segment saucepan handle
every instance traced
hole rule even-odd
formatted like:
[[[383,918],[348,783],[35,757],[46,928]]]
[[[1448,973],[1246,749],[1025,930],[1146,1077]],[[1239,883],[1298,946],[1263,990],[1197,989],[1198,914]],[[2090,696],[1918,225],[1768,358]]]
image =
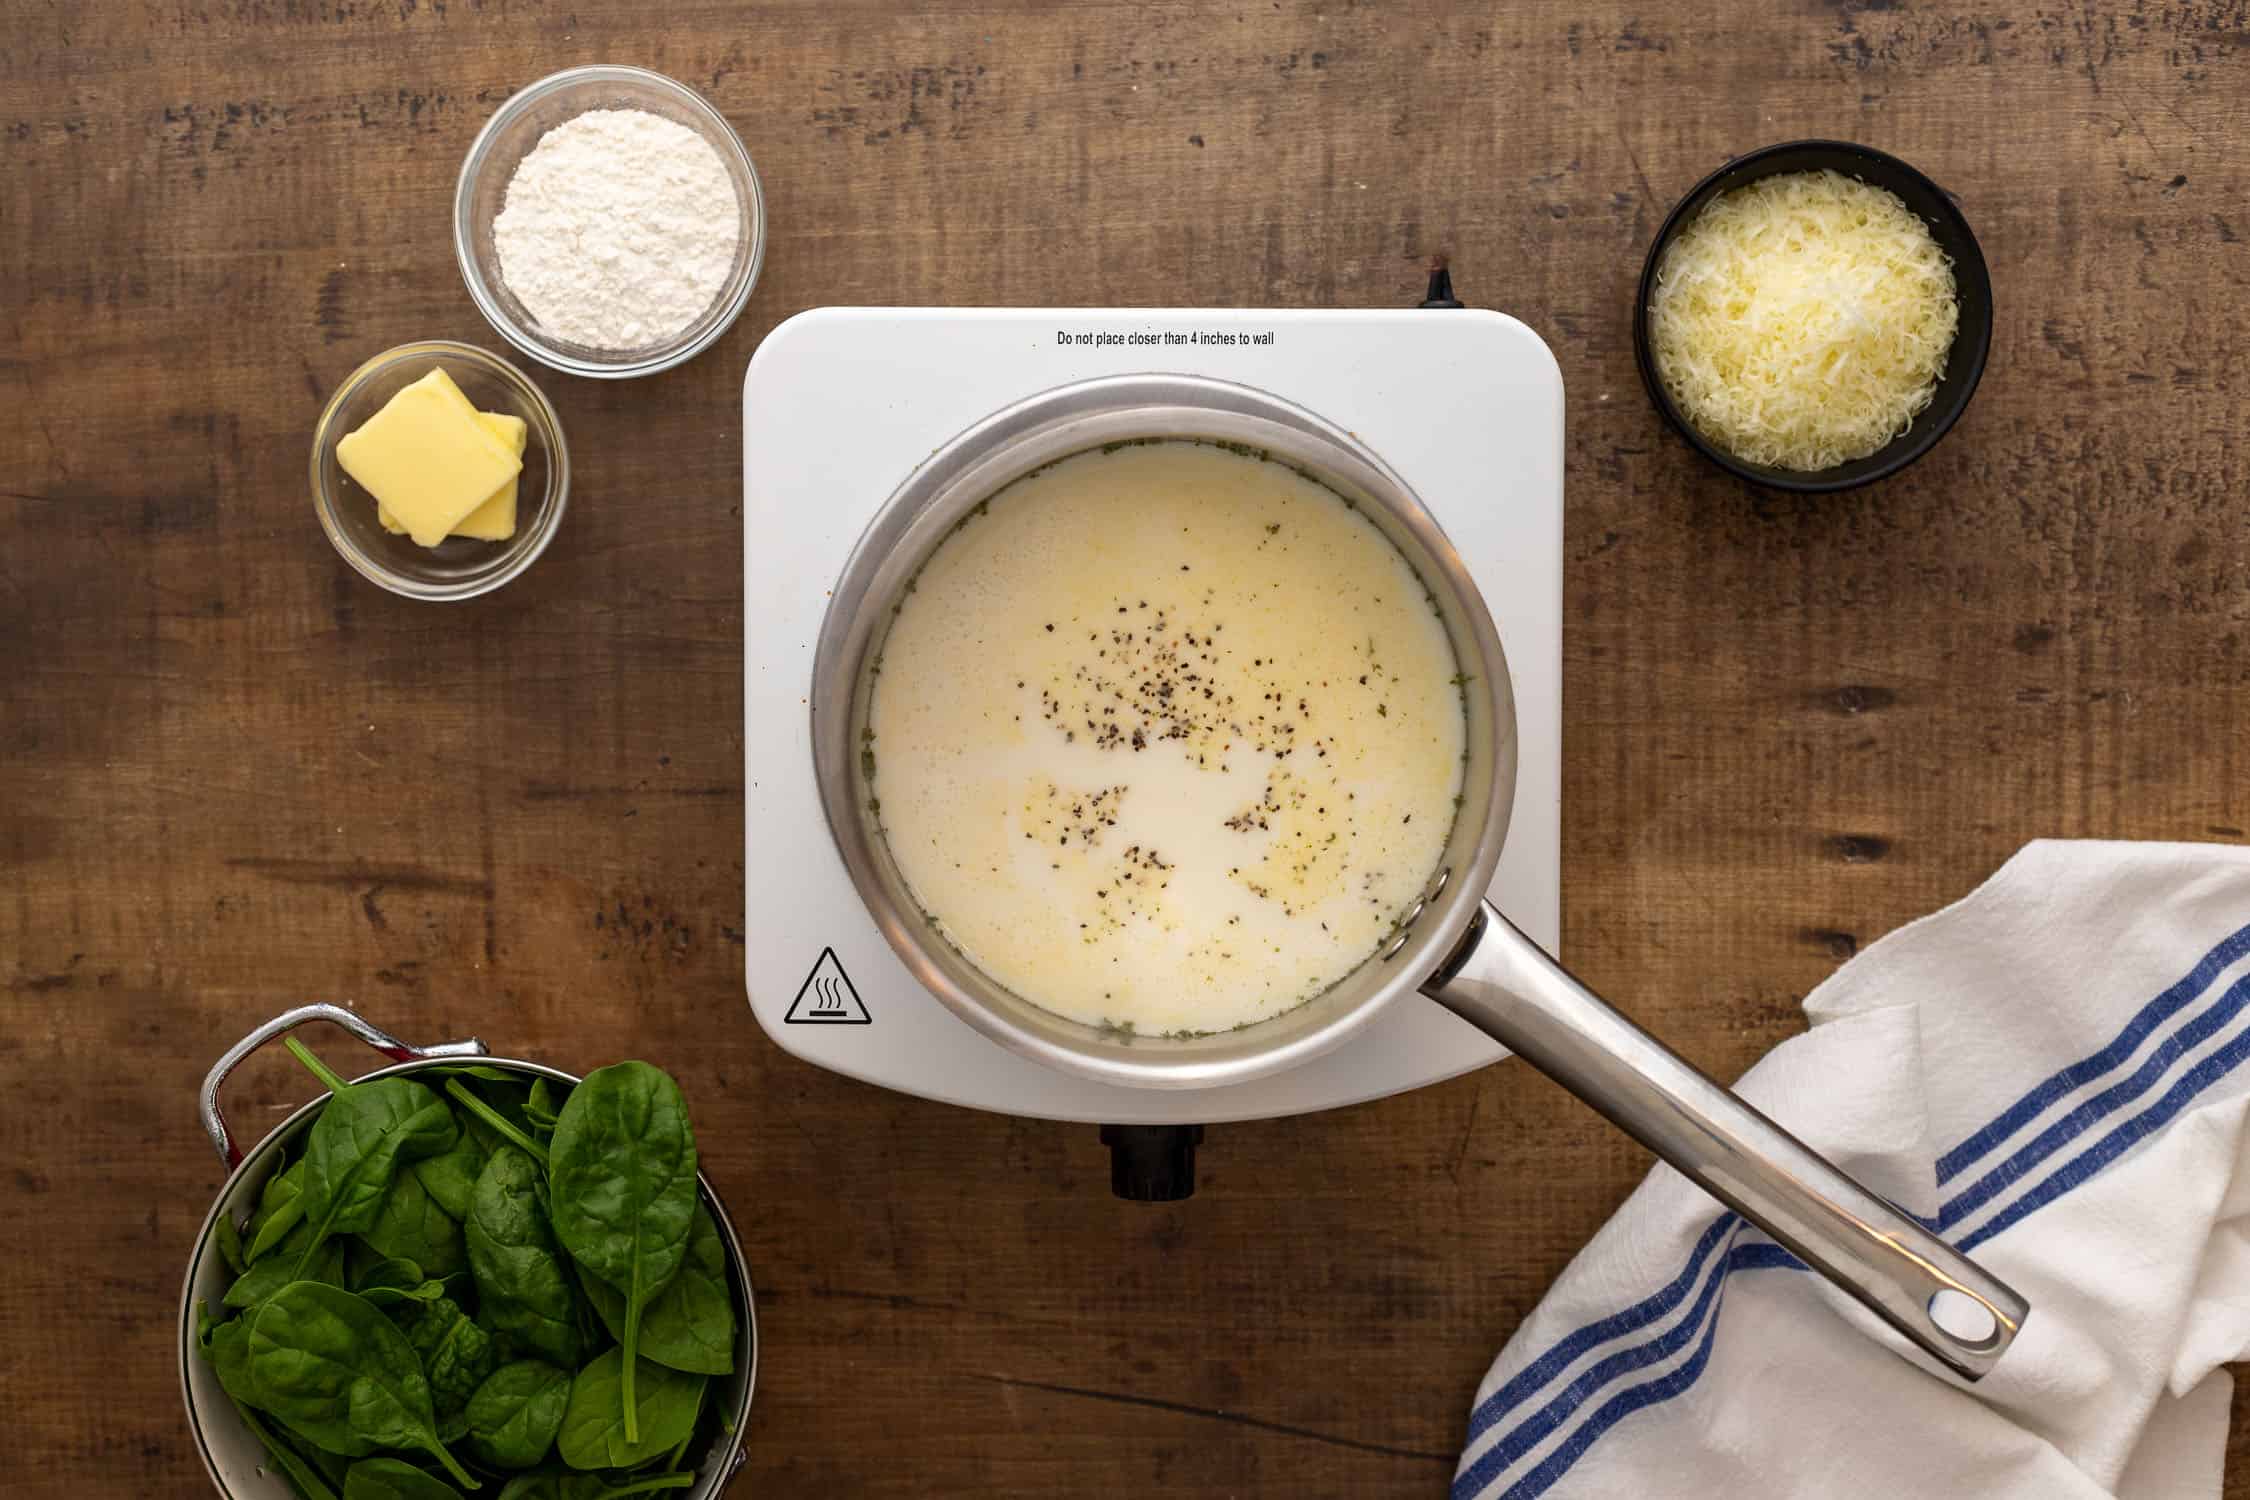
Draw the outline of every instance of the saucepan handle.
[[[311,1021],[327,1021],[340,1026],[371,1047],[396,1061],[489,1055],[485,1043],[475,1038],[423,1047],[413,1046],[385,1032],[343,1007],[324,1003],[296,1007],[268,1020],[226,1051],[207,1074],[200,1092],[200,1117],[207,1133],[230,1172],[243,1158],[219,1107],[218,1093],[230,1072],[259,1047]]]
[[[2029,1308],[2026,1300],[1894,1205],[1867,1190],[1747,1103],[1704,1075],[1577,982],[1487,902],[1448,966],[1424,986],[1425,993],[1553,1077],[1951,1370],[1972,1382],[1991,1369],[2015,1337]]]

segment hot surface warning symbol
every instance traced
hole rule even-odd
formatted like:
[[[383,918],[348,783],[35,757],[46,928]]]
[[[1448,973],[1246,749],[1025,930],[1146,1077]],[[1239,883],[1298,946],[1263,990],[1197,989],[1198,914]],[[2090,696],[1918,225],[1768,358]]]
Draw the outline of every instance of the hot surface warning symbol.
[[[825,948],[785,1016],[787,1024],[871,1024],[872,1019],[843,970],[832,948]]]

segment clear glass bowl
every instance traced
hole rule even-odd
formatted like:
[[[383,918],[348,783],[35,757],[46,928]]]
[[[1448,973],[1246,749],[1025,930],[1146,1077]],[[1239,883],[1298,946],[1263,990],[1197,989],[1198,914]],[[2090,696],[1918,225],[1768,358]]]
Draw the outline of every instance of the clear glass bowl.
[[[504,102],[475,138],[461,168],[455,195],[454,232],[457,257],[470,294],[491,326],[520,351],[558,371],[598,378],[623,378],[652,374],[687,361],[723,335],[746,304],[761,268],[765,237],[765,211],[759,178],[746,148],[724,117],[697,92],[663,75],[630,66],[592,65],[565,70],[533,83]],[[734,263],[708,310],[675,338],[636,350],[605,350],[561,340],[543,331],[503,282],[492,232],[516,167],[549,129],[595,108],[642,110],[687,126],[709,141],[725,164],[736,191],[740,233]]]
[[[544,395],[517,368],[481,348],[451,341],[425,341],[389,349],[358,367],[331,398],[316,424],[311,456],[312,497],[323,529],[338,552],[361,574],[394,593],[425,600],[460,601],[494,590],[527,570],[551,542],[566,509],[569,483],[568,456],[558,418]],[[527,422],[527,441],[519,483],[515,536],[501,543],[452,536],[435,548],[422,548],[405,535],[388,532],[379,524],[377,499],[345,474],[337,458],[337,442],[377,412],[398,390],[441,367],[479,410],[514,414]]]

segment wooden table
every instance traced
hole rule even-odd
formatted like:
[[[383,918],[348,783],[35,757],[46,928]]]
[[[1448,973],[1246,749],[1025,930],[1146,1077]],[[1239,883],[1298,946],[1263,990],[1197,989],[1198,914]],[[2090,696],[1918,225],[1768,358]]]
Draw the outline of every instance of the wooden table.
[[[333,997],[420,1039],[467,1032],[577,1070],[630,1053],[666,1062],[695,1100],[707,1163],[747,1234],[765,1339],[749,1492],[766,1496],[1442,1494],[1479,1373],[1552,1278],[1648,1167],[1646,1156],[1520,1064],[1334,1115],[1213,1131],[1195,1200],[1162,1208],[1112,1202],[1096,1133],[921,1104],[797,1065],[764,1040],[743,1005],[738,384],[751,349],[781,317],[817,303],[1395,305],[1415,299],[1424,256],[1450,251],[1467,298],[1518,314],[1554,345],[1568,385],[1566,957],[1709,1069],[1729,1077],[1800,1026],[1799,998],[1863,942],[1962,893],[2037,834],[2240,840],[2249,824],[2250,622],[2240,503],[2250,487],[2250,366],[2238,328],[2250,275],[2250,27],[2239,5],[1952,9],[1602,5],[951,4],[919,17],[837,0],[756,7],[551,0],[17,0],[0,17],[0,962],[0,1140],[0,1362],[17,1496],[207,1494],[178,1406],[173,1327],[180,1268],[221,1173],[193,1118],[194,1087],[221,1047],[284,1004]],[[691,367],[622,386],[547,376],[576,460],[571,517],[550,554],[506,592],[461,608],[406,603],[359,580],[324,542],[306,498],[306,437],[325,394],[363,357],[414,337],[496,342],[464,294],[448,240],[452,178],[473,132],[510,91],[557,67],[600,59],[642,63],[694,83],[736,122],[764,172],[775,233],[750,312]],[[1966,420],[1925,464],[1869,492],[1800,502],[1733,483],[1659,428],[1633,373],[1627,309],[1648,237],[1678,194],[1733,151],[1808,134],[1862,139],[1915,160],[1958,194],[1989,255],[2000,306],[1991,370]],[[308,1092],[286,1062],[261,1060],[230,1095],[237,1119],[261,1127]],[[2250,1437],[2238,1422],[2232,1495],[2250,1496]]]

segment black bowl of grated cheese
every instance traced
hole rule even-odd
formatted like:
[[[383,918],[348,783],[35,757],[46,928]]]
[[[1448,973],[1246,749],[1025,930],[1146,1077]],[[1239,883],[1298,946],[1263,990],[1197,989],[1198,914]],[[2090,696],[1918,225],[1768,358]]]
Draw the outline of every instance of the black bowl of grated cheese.
[[[1634,320],[1635,359],[1657,411],[1701,454],[1743,479],[1784,491],[1826,494],[1894,475],[1934,447],[1964,412],[1988,359],[1993,321],[1990,276],[1976,239],[1952,197],[1918,170],[1887,153],[1849,142],[1810,140],[1772,145],[1736,159],[1699,182],[1670,213],[1653,240],[1640,280]]]

